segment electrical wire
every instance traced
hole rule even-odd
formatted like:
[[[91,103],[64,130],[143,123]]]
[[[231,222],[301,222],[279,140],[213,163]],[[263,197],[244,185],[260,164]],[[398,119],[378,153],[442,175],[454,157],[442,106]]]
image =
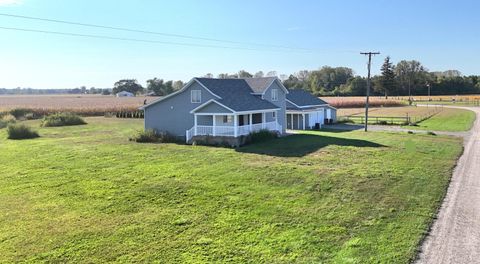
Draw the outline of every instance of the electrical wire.
[[[233,44],[256,46],[285,49],[294,50],[298,50],[309,51],[309,49],[294,47],[287,46],[266,44],[250,42],[244,42],[227,40],[212,38],[193,36],[189,35],[168,33],[135,29],[94,24],[76,22],[61,20],[28,16],[19,15],[4,13],[0,13],[0,16],[17,18],[49,22],[81,26],[107,29],[120,31],[133,32],[147,34],[158,35],[172,37],[188,39],[218,42]]]

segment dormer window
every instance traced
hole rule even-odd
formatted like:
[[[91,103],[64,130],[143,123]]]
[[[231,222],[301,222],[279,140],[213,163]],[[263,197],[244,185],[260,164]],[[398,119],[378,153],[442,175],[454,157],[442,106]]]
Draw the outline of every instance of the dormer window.
[[[201,90],[191,90],[191,103],[201,103]]]
[[[278,89],[272,89],[271,94],[272,97],[271,98],[272,101],[278,101]]]

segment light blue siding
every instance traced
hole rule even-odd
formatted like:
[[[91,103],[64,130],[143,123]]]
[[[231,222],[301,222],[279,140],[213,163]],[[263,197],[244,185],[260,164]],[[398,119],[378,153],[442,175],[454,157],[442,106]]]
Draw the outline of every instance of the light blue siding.
[[[145,129],[153,129],[159,132],[167,132],[175,136],[184,137],[187,130],[193,127],[194,121],[194,116],[190,112],[190,111],[211,99],[215,98],[211,93],[196,82],[192,82],[189,87],[180,93],[168,98],[150,106],[145,109],[145,116],[144,123]],[[191,103],[191,89],[201,90],[201,103]]]
[[[268,101],[279,107],[280,109],[277,113],[277,119],[278,123],[282,126],[282,133],[285,133],[286,129],[286,94],[284,90],[276,81],[264,92],[263,99]],[[276,101],[272,101],[272,94],[271,90],[274,89],[278,89],[278,100]],[[268,118],[267,116],[267,120],[269,120]]]
[[[209,104],[196,111],[198,113],[232,113],[232,111],[227,109],[224,107],[220,105],[215,102],[210,102]]]

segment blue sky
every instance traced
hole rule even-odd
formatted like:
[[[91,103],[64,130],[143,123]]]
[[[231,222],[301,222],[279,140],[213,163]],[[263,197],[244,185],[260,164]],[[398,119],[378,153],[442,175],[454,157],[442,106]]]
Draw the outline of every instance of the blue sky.
[[[479,64],[480,60],[480,3],[476,1],[389,1],[385,0],[367,1],[257,1],[253,0],[233,1],[164,1],[144,0],[140,1],[88,0],[0,0],[0,13],[38,17],[210,38],[303,48],[308,50],[288,50],[269,47],[230,44],[109,30],[51,23],[0,16],[0,27],[10,27],[161,41],[253,48],[249,50],[192,47],[112,40],[73,37],[14,31],[0,29],[0,87],[66,88],[83,86],[111,87],[115,81],[124,78],[135,78],[144,85],[146,79],[155,77],[187,81],[192,77],[212,73],[235,72],[242,69],[252,72],[276,70],[281,75],[305,69],[312,70],[324,65],[352,67],[357,75],[366,75],[366,57],[359,55],[360,51],[381,51],[381,55],[374,58],[372,69],[377,74],[385,56],[389,54],[394,62],[404,59],[415,59],[421,61],[430,71],[457,69],[464,74],[480,74]]]

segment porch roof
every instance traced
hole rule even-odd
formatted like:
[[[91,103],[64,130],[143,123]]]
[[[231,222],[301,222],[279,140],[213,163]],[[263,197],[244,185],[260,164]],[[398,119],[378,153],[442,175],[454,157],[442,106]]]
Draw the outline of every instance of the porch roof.
[[[261,102],[265,102],[269,104],[262,104],[261,106],[248,104],[248,103],[244,101],[245,105],[233,103],[227,100],[222,99],[216,100],[218,99],[212,99],[192,110],[191,113],[207,113],[205,112],[212,113],[227,113],[233,113],[252,112],[259,111],[257,112],[273,111],[281,109],[280,108],[269,102],[259,99]],[[239,100],[240,104],[243,100]]]

